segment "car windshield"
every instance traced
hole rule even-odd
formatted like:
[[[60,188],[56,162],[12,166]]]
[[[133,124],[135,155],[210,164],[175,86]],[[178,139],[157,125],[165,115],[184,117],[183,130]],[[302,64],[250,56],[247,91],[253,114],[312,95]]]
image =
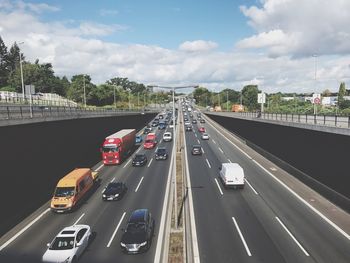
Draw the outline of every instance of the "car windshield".
[[[55,193],[55,197],[67,197],[74,196],[75,191],[75,187],[57,187]]]
[[[153,143],[153,140],[146,140],[145,143]]]
[[[162,154],[166,153],[166,149],[158,149],[157,152],[158,154]]]
[[[114,146],[104,146],[102,149],[104,153],[118,152],[118,147]]]
[[[135,159],[139,160],[144,159],[144,155],[137,155],[136,154]]]
[[[132,233],[136,233],[145,232],[145,224],[143,223],[129,223],[127,227],[127,232]]]
[[[74,237],[56,237],[52,244],[51,245],[49,249],[52,250],[65,250],[72,249],[74,246]]]
[[[107,189],[121,189],[122,188],[122,184],[120,183],[110,183],[107,187]]]

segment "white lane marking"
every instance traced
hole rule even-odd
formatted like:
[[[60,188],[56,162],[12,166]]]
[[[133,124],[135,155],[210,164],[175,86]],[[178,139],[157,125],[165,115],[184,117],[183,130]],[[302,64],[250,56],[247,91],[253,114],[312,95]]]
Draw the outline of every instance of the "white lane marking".
[[[242,242],[243,243],[245,248],[248,255],[248,256],[252,256],[252,255],[246,242],[237,223],[235,218],[233,216],[232,219],[239,234]]]
[[[162,143],[162,139],[163,140],[162,138],[159,142],[160,143]]]
[[[155,150],[156,152],[158,149],[158,145]]]
[[[83,213],[75,222],[73,225],[76,225],[85,215],[85,213]]]
[[[136,190],[135,188],[135,192],[137,192],[144,178],[143,176],[138,184]]]
[[[196,132],[195,134],[194,132],[195,136],[196,138],[197,136]]]
[[[208,163],[209,168],[211,168],[211,166],[208,160],[209,159],[206,159],[207,165]]]
[[[233,162],[229,159],[226,159],[231,163]]]
[[[244,179],[245,181],[248,185],[253,191],[257,196],[258,194],[258,193],[254,188],[249,182],[247,179]]]
[[[324,215],[305,200],[275,176],[259,163],[253,159],[239,147],[231,141],[224,135],[218,130],[217,131],[217,132],[236,148],[240,151],[257,165],[274,179],[279,183],[287,190],[291,193],[300,201],[309,208],[315,213],[319,216],[335,229],[346,238],[350,241],[350,235],[348,234],[336,224],[329,219]],[[208,123],[215,129],[215,128],[209,121]]]
[[[50,208],[47,208],[46,210],[42,212],[39,216],[34,219],[28,224],[17,233],[11,238],[0,247],[0,251],[1,251],[5,248],[10,244],[22,234],[34,224],[48,212],[50,211]]]
[[[197,141],[199,145],[200,143],[199,139],[198,138]]]
[[[307,256],[309,256],[308,252],[307,252],[294,236],[283,223],[277,216],[275,217],[277,220],[288,234],[304,253]]]
[[[96,169],[95,170],[97,173],[104,165],[105,164],[102,164]]]
[[[137,154],[141,149],[141,148],[140,146],[136,152]]]
[[[218,146],[219,151],[223,154],[224,153],[222,149],[219,147]]]
[[[221,194],[222,196],[223,194],[223,193],[216,178],[215,177],[215,181],[217,185],[217,187],[218,187]]]
[[[146,166],[149,167],[150,167],[151,164],[153,160],[153,159],[152,157],[148,165]]]
[[[203,147],[201,147],[203,155],[205,153]]]
[[[107,245],[107,248],[109,248],[119,228],[126,214],[126,212],[124,212],[118,224],[111,237]]]
[[[117,178],[114,177],[110,182],[113,183],[111,182],[115,182],[113,181]]]
[[[129,161],[122,167],[124,168],[130,163],[131,159],[129,159]]]
[[[216,143],[214,139],[213,138],[212,140],[215,145]]]

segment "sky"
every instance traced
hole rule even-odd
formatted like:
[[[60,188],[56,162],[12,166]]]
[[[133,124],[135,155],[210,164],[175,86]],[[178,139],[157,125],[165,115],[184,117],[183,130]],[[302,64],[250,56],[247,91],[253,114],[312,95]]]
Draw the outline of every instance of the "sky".
[[[244,85],[255,84],[263,91],[269,93],[281,92],[288,93],[318,93],[325,90],[338,91],[340,81],[350,85],[350,0],[162,0],[50,0],[15,1],[0,0],[0,35],[9,48],[14,42],[24,42],[20,47],[28,61],[34,62],[37,58],[42,63],[52,63],[56,75],[71,77],[77,74],[89,74],[95,84],[101,84],[114,77],[126,77],[130,80],[150,85],[170,86],[199,85],[207,88],[212,91],[219,91],[228,88],[240,91]]]

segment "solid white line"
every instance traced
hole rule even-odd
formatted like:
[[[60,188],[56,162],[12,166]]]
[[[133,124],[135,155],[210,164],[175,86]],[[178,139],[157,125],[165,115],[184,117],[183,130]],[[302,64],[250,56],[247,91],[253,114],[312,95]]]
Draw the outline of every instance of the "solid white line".
[[[95,170],[97,173],[104,165],[105,164],[102,164],[96,169]]]
[[[247,179],[244,179],[245,181],[253,191],[257,196],[258,194],[258,193],[248,181]]]
[[[153,159],[152,157],[148,165],[146,166],[149,167],[150,167],[151,164],[153,160]]]
[[[233,162],[229,159],[226,159],[231,163]]]
[[[207,165],[208,163],[209,168],[211,168],[211,166],[208,160],[209,159],[206,159]]]
[[[277,216],[275,217],[277,220],[288,234],[304,253],[306,256],[310,256],[309,255],[308,253],[298,241],[288,229],[278,217]]]
[[[138,185],[137,184],[137,189],[136,187],[135,192],[137,192],[144,178],[145,177],[142,177]]]
[[[155,150],[156,152],[158,149],[158,145]]]
[[[212,140],[215,145],[216,143],[214,139],[213,138]]]
[[[222,149],[219,147],[218,148],[221,153],[224,153]]]
[[[115,177],[109,182],[114,182],[114,181],[116,178]]]
[[[201,147],[203,155],[205,153],[203,147]]]
[[[122,167],[124,168],[130,163],[131,159],[129,159],[129,161]]]
[[[230,143],[236,148],[240,151],[257,165],[279,183],[286,189],[291,193],[300,201],[309,208],[315,213],[319,216],[335,229],[346,238],[350,241],[350,235],[348,234],[343,230],[336,224],[329,219],[319,211],[311,205],[295,192],[280,180],[276,177],[264,167],[261,164],[254,160],[246,153],[239,147],[231,141],[224,135],[218,130],[216,131],[220,134]],[[208,123],[215,129],[215,128],[209,121]]]
[[[76,225],[85,215],[85,213],[83,213],[76,221],[73,225]]]
[[[141,149],[141,148],[140,146],[136,152],[137,154]]]
[[[194,132],[195,136],[196,138],[197,136],[196,132],[195,134]]]
[[[198,138],[197,141],[199,145],[200,143],[199,139]]]
[[[215,177],[215,181],[217,185],[217,187],[218,187],[221,194],[222,196],[223,194],[223,193],[216,178]]]
[[[1,251],[5,248],[10,244],[22,234],[34,224],[49,211],[50,211],[50,208],[48,208],[44,211],[37,217],[33,220],[27,225],[11,238],[0,247],[0,251]]]
[[[163,140],[162,138],[159,142],[160,143],[162,143],[162,139]]]
[[[248,256],[252,256],[252,255],[243,236],[237,223],[234,217],[232,217],[232,219],[239,234],[243,244],[244,244],[244,246],[248,255]]]
[[[111,244],[121,224],[126,214],[126,212],[124,212],[117,226],[110,239],[107,245],[107,248],[110,247]]]

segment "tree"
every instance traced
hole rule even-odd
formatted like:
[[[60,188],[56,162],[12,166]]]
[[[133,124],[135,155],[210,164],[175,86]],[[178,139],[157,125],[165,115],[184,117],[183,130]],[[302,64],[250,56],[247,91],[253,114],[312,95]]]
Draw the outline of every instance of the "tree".
[[[7,48],[2,39],[0,35],[0,87],[7,86],[8,84],[9,72],[9,68],[8,53]]]
[[[332,93],[331,92],[329,89],[327,89],[322,92],[322,97],[327,97],[331,96]]]
[[[71,80],[71,84],[68,89],[67,94],[68,98],[73,100],[79,103],[84,103],[84,81],[85,83],[85,88],[86,100],[87,104],[89,103],[92,98],[92,94],[91,91],[97,87],[92,83],[91,82],[91,77],[88,75],[79,74],[81,75],[74,75]]]
[[[259,91],[257,85],[247,85],[242,89],[242,93],[243,105],[248,108],[249,111],[254,111],[258,109],[259,107],[257,100],[257,98]]]
[[[340,109],[343,109],[347,107],[347,103],[345,101],[344,96],[348,95],[347,94],[346,87],[344,82],[343,81],[340,85],[338,93],[338,104]]]

